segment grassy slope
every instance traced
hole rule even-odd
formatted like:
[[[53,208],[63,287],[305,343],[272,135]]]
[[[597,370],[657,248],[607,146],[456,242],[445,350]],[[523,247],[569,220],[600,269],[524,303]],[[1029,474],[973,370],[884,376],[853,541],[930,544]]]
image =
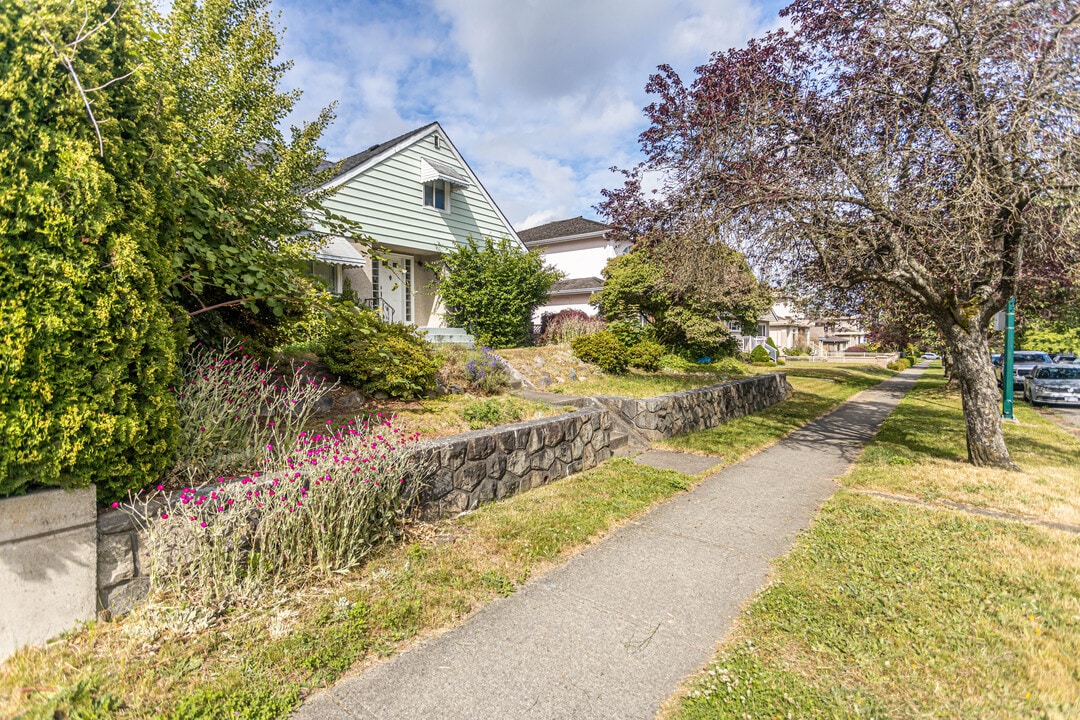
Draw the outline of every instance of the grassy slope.
[[[149,606],[111,623],[95,623],[47,649],[26,649],[0,666],[0,717],[26,712],[28,718],[53,718],[78,709],[84,717],[202,717],[273,718],[287,713],[305,694],[334,681],[347,671],[394,653],[416,636],[453,625],[496,596],[508,594],[525,581],[693,483],[688,477],[615,459],[596,469],[485,507],[465,517],[411,528],[406,540],[377,554],[364,568],[344,577],[313,579],[301,589],[286,589],[257,607],[212,613],[185,606],[181,600]],[[865,375],[850,367],[834,372],[818,368],[791,400],[767,412],[773,419],[763,424],[758,416],[743,417],[725,426],[725,459],[729,461],[748,455],[887,374],[875,372]]]
[[[738,717],[865,718],[897,717],[1063,718],[1080,716],[1080,538],[1075,534],[874,498],[843,490],[829,502],[789,556],[779,562],[771,585],[754,600],[715,660],[671,704],[666,715],[683,719]],[[844,482],[846,488],[884,490],[932,499],[949,498],[1051,519],[1068,516],[1080,475],[1080,442],[1026,408],[1017,408],[1020,424],[1007,426],[1007,438],[1023,473],[1002,473],[964,465],[963,425],[956,398],[944,390],[939,371],[930,371],[894,413]]]

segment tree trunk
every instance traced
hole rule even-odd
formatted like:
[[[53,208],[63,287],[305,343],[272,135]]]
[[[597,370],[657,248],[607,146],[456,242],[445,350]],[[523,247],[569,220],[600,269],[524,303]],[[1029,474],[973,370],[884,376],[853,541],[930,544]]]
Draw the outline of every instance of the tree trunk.
[[[987,336],[985,330],[973,327],[965,328],[953,324],[944,334],[953,360],[954,376],[959,383],[966,426],[968,460],[972,465],[1017,470],[1017,466],[1012,461],[1004,441],[1000,411],[1001,396],[992,367]]]

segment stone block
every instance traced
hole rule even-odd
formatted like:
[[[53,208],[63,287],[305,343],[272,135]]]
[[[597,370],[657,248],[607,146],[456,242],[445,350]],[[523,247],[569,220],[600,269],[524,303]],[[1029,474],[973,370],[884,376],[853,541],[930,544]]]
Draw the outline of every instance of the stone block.
[[[505,473],[507,468],[507,459],[505,454],[501,453],[496,453],[487,459],[487,476],[491,478],[498,479],[502,477]]]
[[[148,577],[136,577],[131,580],[99,591],[98,596],[99,608],[115,616],[126,614],[135,608],[148,596],[150,588],[150,582]]]
[[[91,487],[74,491],[49,489],[0,500],[0,594],[0,661],[24,645],[38,645],[86,620],[94,619],[96,610],[97,543],[95,489]]]
[[[535,426],[531,428],[529,441],[526,447],[528,453],[532,454],[538,452],[544,448],[544,432],[542,427]]]
[[[129,513],[122,509],[111,509],[97,516],[97,526],[99,534],[109,534],[134,530],[136,526],[134,517]]]
[[[135,570],[134,548],[132,541],[132,533],[118,533],[120,534],[104,535],[98,537],[97,582],[97,588],[105,588],[130,579],[134,576]]]
[[[524,475],[529,470],[530,466],[529,455],[525,450],[518,450],[508,457],[507,464],[507,468],[509,472],[515,475],[520,476]]]
[[[446,444],[440,452],[440,463],[442,467],[456,470],[462,467],[466,460],[467,444],[464,440]]]
[[[593,467],[597,464],[596,455],[596,451],[592,445],[586,445],[582,452],[582,461],[585,468],[589,468]]]
[[[548,423],[544,429],[544,445],[550,449],[561,443],[564,437],[564,432],[561,421]]]
[[[554,451],[550,448],[545,448],[539,452],[532,454],[530,460],[530,466],[533,470],[540,471],[547,471],[551,466],[555,458]]]
[[[573,439],[570,444],[571,457],[576,460],[580,460],[585,446],[585,441],[579,436]]]
[[[470,497],[468,493],[459,490],[452,491],[440,501],[439,506],[441,514],[445,516],[455,515],[473,508],[470,505]]]
[[[594,430],[591,417],[588,422],[583,423],[577,434],[577,438],[583,442],[588,443],[591,441]]]
[[[563,442],[558,445],[555,449],[555,457],[557,461],[565,465],[569,463],[574,459],[571,447],[571,443]]]
[[[496,444],[496,439],[491,431],[471,436],[467,442],[467,449],[466,460],[485,460],[495,452]]]
[[[445,467],[441,467],[427,478],[423,492],[424,502],[434,502],[441,499],[454,489],[454,472],[449,468]]]
[[[470,492],[486,477],[487,473],[486,463],[478,462],[470,462],[455,472],[454,479],[454,487],[465,492]]]

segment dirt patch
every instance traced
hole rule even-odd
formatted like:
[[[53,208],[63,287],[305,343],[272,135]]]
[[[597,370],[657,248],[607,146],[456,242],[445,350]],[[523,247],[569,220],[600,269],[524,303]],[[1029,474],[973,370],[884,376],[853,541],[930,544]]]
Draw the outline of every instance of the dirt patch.
[[[604,374],[597,366],[589,364],[575,358],[567,346],[546,346],[540,347],[505,349],[497,352],[539,389],[567,382],[583,381]]]

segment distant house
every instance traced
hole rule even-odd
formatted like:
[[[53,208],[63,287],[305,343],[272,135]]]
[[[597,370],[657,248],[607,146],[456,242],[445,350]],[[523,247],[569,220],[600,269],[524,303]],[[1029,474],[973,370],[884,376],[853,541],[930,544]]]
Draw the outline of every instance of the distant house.
[[[444,310],[437,296],[427,288],[434,276],[427,264],[439,259],[443,253],[471,238],[506,238],[521,243],[512,226],[437,121],[364,150],[337,163],[334,177],[323,187],[333,191],[323,204],[331,211],[360,223],[364,234],[374,239],[380,259],[368,255],[366,249],[343,238],[330,238],[317,253],[311,271],[325,282],[330,292],[341,293],[347,284],[363,303],[379,311],[388,321],[430,328],[446,328]]]
[[[790,297],[780,297],[770,310],[758,317],[754,333],[744,333],[739,321],[729,321],[729,329],[743,351],[748,352],[758,345],[766,345],[770,338],[781,352],[793,347],[809,347],[814,356],[825,356],[843,353],[848,348],[865,343],[866,333],[857,317],[830,317],[812,318],[797,311]]]
[[[579,309],[593,316],[598,312],[589,303],[589,295],[601,289],[603,282],[601,273],[610,259],[629,250],[632,244],[626,242],[616,242],[607,237],[608,225],[579,217],[556,221],[521,231],[517,234],[527,248],[541,250],[547,262],[565,273],[566,277],[553,286],[547,304],[537,309],[534,319],[536,323],[544,313],[554,313],[567,308]]]

